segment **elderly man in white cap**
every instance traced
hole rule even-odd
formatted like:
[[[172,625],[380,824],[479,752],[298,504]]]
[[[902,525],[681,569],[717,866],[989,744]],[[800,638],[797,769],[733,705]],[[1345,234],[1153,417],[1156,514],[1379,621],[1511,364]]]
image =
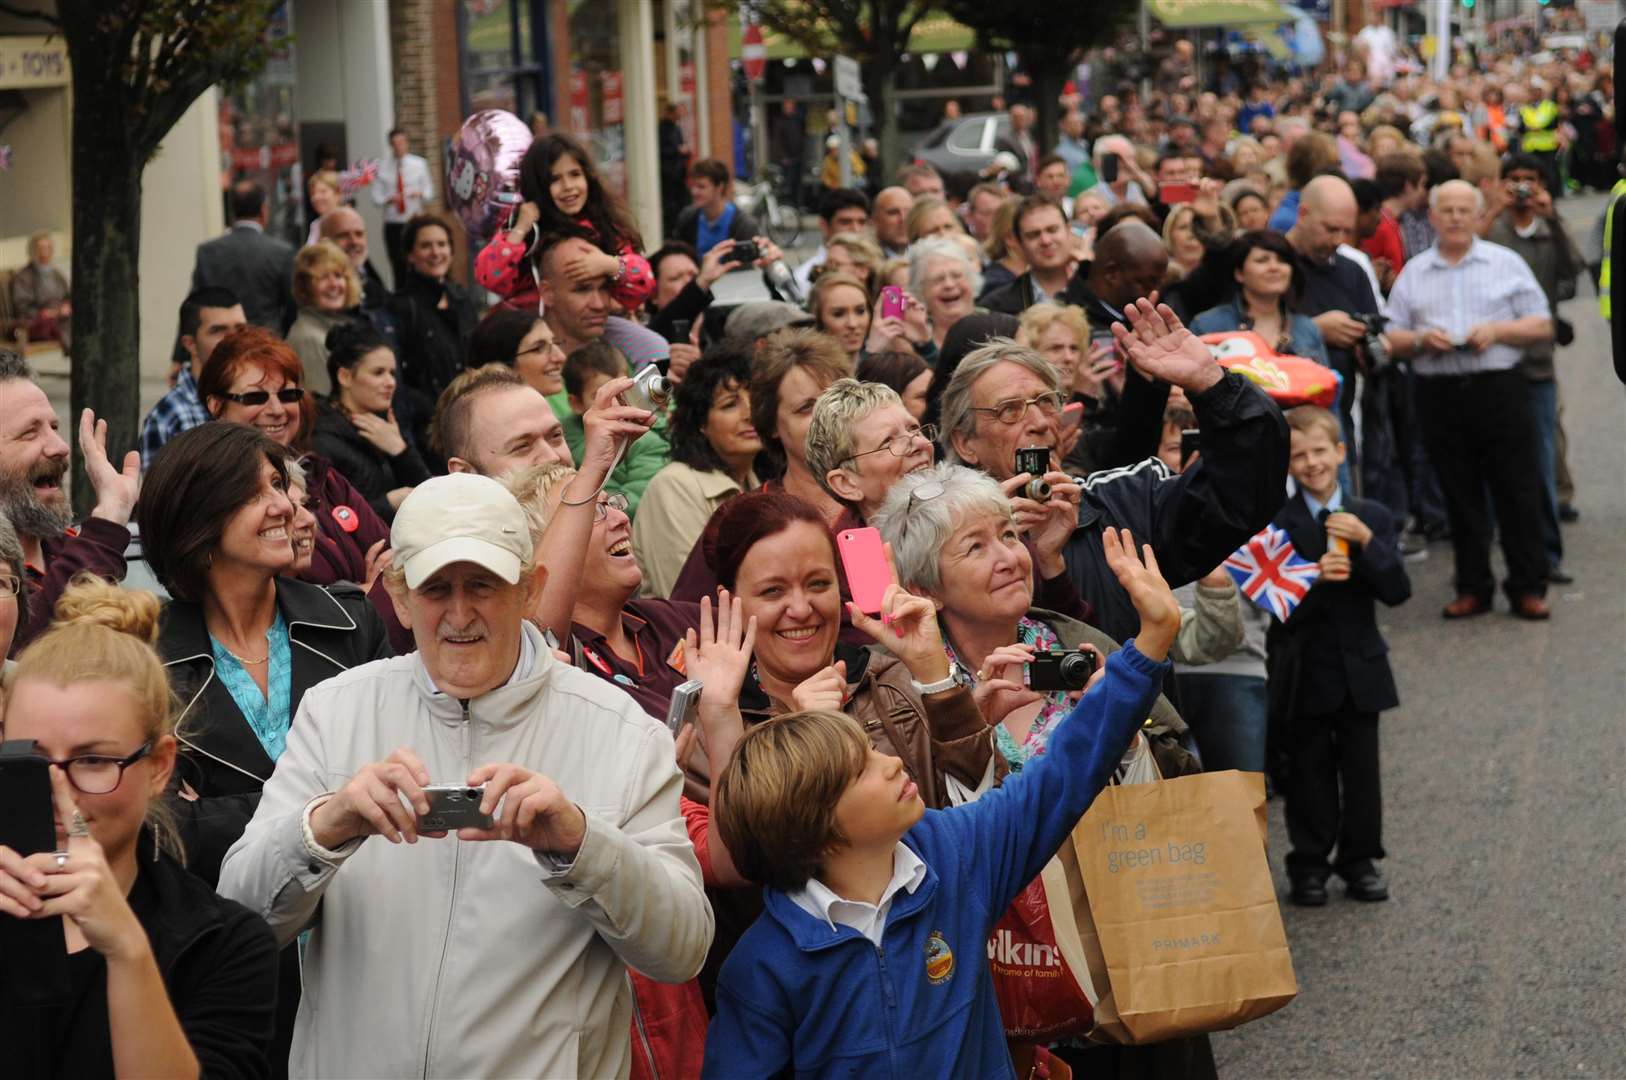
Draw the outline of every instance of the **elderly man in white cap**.
[[[630,1066],[628,965],[657,980],[680,982],[697,975],[712,939],[713,919],[679,809],[681,782],[669,733],[620,691],[557,660],[525,616],[539,588],[525,514],[499,481],[456,473],[420,484],[399,508],[392,530],[391,594],[419,649],[415,654],[360,666],[307,692],[255,817],[224,861],[219,890],[264,915],[283,944],[311,929],[290,1066],[295,1076],[626,1076]],[[457,788],[465,810],[492,820],[451,829],[432,785]]]

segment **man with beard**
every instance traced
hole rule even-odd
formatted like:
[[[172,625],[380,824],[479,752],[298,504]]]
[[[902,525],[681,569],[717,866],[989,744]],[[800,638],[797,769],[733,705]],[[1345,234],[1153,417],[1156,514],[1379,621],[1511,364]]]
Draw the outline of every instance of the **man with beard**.
[[[139,490],[140,457],[134,450],[125,455],[121,470],[112,466],[106,454],[106,424],[87,409],[82,413],[79,437],[87,474],[97,497],[91,516],[76,529],[71,528],[71,510],[62,484],[70,463],[70,447],[59,435],[55,410],[22,358],[14,352],[0,350],[0,514],[9,519],[20,537],[29,598],[27,619],[18,627],[10,646],[13,655],[50,624],[57,596],[78,573],[89,572],[118,582],[126,571],[123,554],[130,541],[128,524]]]

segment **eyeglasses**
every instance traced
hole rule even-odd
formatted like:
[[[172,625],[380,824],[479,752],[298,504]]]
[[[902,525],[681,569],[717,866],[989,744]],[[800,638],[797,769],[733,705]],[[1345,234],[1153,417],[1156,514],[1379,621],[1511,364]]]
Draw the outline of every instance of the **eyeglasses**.
[[[935,424],[928,424],[888,438],[882,445],[870,450],[852,454],[844,461],[854,461],[859,458],[884,451],[889,451],[894,457],[901,458],[907,457],[913,449],[916,439],[922,438],[929,442],[934,442],[939,432]]]
[[[22,583],[20,578],[8,574],[0,577],[0,597],[15,597],[20,594]]]
[[[224,393],[219,395],[227,400],[251,407],[267,405],[273,393],[265,390],[255,390],[241,393]],[[300,387],[286,387],[275,392],[275,396],[280,403],[290,405],[302,402],[304,392]]]
[[[551,338],[523,349],[518,350],[515,355],[515,359],[535,353],[548,354],[559,348],[557,340]]]
[[[1058,392],[1050,392],[1025,400],[1015,399],[1000,402],[993,406],[985,407],[972,407],[971,412],[990,413],[1000,424],[1013,425],[1021,421],[1030,406],[1037,406],[1044,416],[1052,417],[1060,412],[1064,404],[1063,396]]]
[[[83,794],[95,795],[111,793],[119,786],[125,769],[147,756],[154,747],[150,739],[125,758],[117,758],[99,755],[83,755],[64,760],[45,759],[48,763],[62,768],[73,787]]]
[[[614,509],[622,512],[626,512],[630,504],[626,495],[622,493],[611,493],[595,504],[595,521],[601,521],[607,518],[609,509]]]

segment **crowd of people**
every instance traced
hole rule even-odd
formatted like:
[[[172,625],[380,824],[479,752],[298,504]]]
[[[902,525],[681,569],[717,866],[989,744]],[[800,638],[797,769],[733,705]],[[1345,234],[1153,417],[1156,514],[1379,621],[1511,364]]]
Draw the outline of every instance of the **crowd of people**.
[[[1590,264],[1557,217],[1579,99],[1608,100],[1609,68],[1538,67],[1494,51],[1436,85],[1375,24],[1340,68],[1292,79],[1226,69],[1201,88],[1175,49],[1148,97],[1129,84],[1066,100],[1057,146],[1040,156],[1027,104],[1013,105],[1010,157],[986,176],[947,176],[913,163],[873,193],[830,185],[821,195],[818,249],[794,266],[732,199],[728,165],[696,160],[684,172],[692,202],[653,245],[574,137],[540,134],[523,158],[515,213],[492,237],[471,237],[428,208],[433,182],[400,133],[374,195],[386,209],[387,289],[362,217],[333,190],[299,250],[265,235],[265,193],[246,181],[231,189],[232,230],[199,248],[171,385],[122,460],[88,410],[77,431],[95,508],[75,525],[63,490],[69,452],[49,400],[19,356],[0,352],[0,652],[3,731],[49,763],[55,850],[0,850],[0,923],[61,920],[63,995],[0,1010],[4,1059],[23,1075],[774,1075],[1007,1075],[1073,1067],[1175,1077],[1214,1075],[1206,1035],[1148,1046],[1008,1043],[982,954],[994,920],[1042,867],[1124,760],[1146,746],[1164,777],[1224,768],[1268,773],[1285,803],[1292,902],[1325,905],[1334,874],[1353,900],[1385,900],[1377,717],[1399,701],[1373,610],[1411,595],[1405,565],[1448,539],[1456,563],[1449,620],[1492,610],[1496,540],[1512,615],[1546,620],[1548,584],[1565,581],[1562,526],[1576,518],[1553,354],[1568,332],[1555,310]],[[1336,403],[1283,408],[1197,336],[1241,332],[1338,373]],[[1273,524],[1320,576],[1288,618],[1272,617],[1240,592],[1225,560]],[[1030,689],[1028,665],[1057,649],[1096,658],[1088,687]],[[729,273],[759,276],[764,299],[724,304],[712,290]],[[937,995],[916,958],[940,945],[961,959]],[[133,536],[164,597],[123,588]]]

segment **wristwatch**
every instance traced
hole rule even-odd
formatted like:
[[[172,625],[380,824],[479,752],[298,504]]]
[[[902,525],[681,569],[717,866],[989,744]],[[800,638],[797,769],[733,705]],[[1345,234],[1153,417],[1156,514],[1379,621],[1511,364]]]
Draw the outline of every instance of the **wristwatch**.
[[[946,692],[958,687],[969,686],[970,682],[964,669],[956,662],[950,662],[949,674],[942,679],[929,683],[924,684],[911,678],[913,689],[921,696]]]

